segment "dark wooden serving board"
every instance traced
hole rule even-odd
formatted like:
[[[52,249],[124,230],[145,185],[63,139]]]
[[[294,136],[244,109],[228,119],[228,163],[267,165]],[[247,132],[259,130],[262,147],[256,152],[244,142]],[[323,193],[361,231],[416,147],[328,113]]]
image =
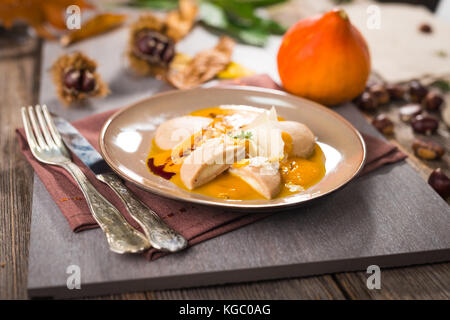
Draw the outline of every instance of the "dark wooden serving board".
[[[405,161],[394,165],[389,165],[355,180],[343,189],[314,203],[291,211],[279,213],[264,220],[194,246],[185,251],[150,262],[139,256],[119,255],[110,252],[101,230],[97,229],[76,234],[71,232],[66,221],[38,178],[34,177],[34,193],[29,262],[28,289],[30,297],[74,297],[143,290],[185,287],[280,278],[365,269],[373,263],[381,267],[417,264],[450,260],[450,208]],[[48,69],[52,63],[63,51],[57,44],[47,43],[43,46],[40,102],[48,105],[51,110],[71,120],[79,119],[90,114],[122,106],[170,87],[154,79],[141,79],[127,72],[122,50],[117,44],[126,42],[126,31],[122,29],[82,43],[70,50],[82,50],[100,62],[99,70],[111,87],[113,93],[106,99],[93,101],[85,108],[63,109],[55,96]],[[235,59],[255,69],[259,66],[267,69],[261,71],[277,77],[273,64],[278,39],[274,38],[266,50],[242,46],[237,46]],[[191,53],[213,45],[216,38],[197,27],[190,36],[179,45],[180,51]],[[351,121],[361,132],[380,136],[351,104],[339,107],[335,110]],[[81,271],[81,289],[69,290],[66,285],[68,275],[66,271],[69,265],[78,265]]]

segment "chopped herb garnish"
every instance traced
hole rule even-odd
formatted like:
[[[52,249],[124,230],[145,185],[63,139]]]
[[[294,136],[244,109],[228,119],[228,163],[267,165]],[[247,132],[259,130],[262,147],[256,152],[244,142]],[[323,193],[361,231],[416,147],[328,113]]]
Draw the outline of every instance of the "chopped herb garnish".
[[[241,130],[241,133],[233,136],[232,137],[230,132],[229,135],[234,139],[246,139],[250,140],[252,137],[252,132],[248,131],[249,132],[243,132],[245,131]]]

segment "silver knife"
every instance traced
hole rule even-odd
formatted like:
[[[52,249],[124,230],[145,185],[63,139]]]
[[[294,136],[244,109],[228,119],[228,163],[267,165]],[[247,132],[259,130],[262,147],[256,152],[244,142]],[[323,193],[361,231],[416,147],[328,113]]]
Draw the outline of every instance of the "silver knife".
[[[112,170],[102,157],[88,141],[80,134],[76,128],[63,118],[53,115],[54,122],[64,141],[67,146],[86,166],[90,168],[98,179],[109,186],[117,195],[125,205],[132,218],[142,227],[151,245],[157,249],[172,252],[180,251],[188,245],[187,240],[166,224],[155,212],[134,196],[117,175]]]

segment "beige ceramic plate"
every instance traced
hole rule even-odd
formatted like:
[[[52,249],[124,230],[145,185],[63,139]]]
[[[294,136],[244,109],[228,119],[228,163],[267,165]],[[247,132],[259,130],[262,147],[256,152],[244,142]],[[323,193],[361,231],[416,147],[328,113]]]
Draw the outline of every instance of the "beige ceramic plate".
[[[274,90],[244,87],[228,87],[224,88],[200,88],[182,91],[175,91],[159,94],[139,102],[114,114],[105,124],[100,134],[100,146],[103,157],[116,173],[125,179],[149,191],[168,198],[208,205],[250,210],[276,210],[300,204],[325,195],[337,190],[355,177],[363,166],[365,155],[365,146],[362,138],[356,129],[346,120],[331,110],[316,103]],[[233,105],[247,105],[269,109],[274,105],[279,115],[285,119],[303,122],[316,134],[319,143],[326,156],[326,176],[317,184],[303,192],[284,198],[269,200],[229,200],[212,198],[183,190],[170,182],[149,172],[146,165],[146,161],[155,131],[158,125],[168,119],[187,114],[195,110],[222,105]]]

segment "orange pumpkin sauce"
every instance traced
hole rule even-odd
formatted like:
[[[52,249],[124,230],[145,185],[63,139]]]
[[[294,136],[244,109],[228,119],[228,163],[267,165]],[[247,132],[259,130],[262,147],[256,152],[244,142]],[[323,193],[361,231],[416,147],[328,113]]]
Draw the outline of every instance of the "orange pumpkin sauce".
[[[188,190],[181,180],[179,172],[181,167],[181,163],[173,163],[171,159],[172,150],[161,150],[152,140],[152,146],[147,161],[147,165],[152,173],[169,180],[180,188],[196,193],[211,197],[224,199],[237,200],[249,200],[264,199],[264,197],[254,190],[251,186],[241,179],[226,171],[210,182],[193,190]],[[317,183],[325,176],[325,157],[319,145],[316,144],[313,155],[306,159],[302,158],[292,157],[285,159],[280,162],[280,171],[282,179],[282,186],[281,191],[276,198],[285,197],[305,190]],[[193,112],[189,115],[206,117],[214,119],[212,126],[223,121],[223,117],[243,112],[247,112],[254,113],[255,111],[245,107],[235,106],[225,106],[204,109]],[[292,149],[292,139],[288,134],[282,133],[282,137],[285,144],[285,152],[289,154]],[[279,117],[279,121],[285,120]],[[246,165],[241,163],[236,165]]]

